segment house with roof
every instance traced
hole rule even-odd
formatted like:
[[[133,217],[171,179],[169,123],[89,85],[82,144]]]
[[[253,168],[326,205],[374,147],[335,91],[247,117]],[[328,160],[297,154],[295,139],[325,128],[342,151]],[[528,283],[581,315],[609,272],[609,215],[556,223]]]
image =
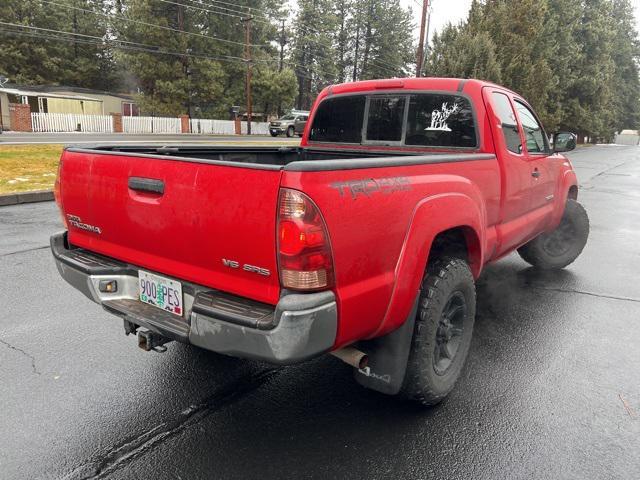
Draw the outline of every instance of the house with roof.
[[[1,125],[6,131],[12,128],[9,104],[16,104],[29,105],[30,113],[54,113],[92,115],[108,115],[112,113],[119,113],[125,116],[138,116],[140,112],[133,96],[126,94],[120,94],[76,87],[56,86],[25,86],[6,84],[0,88],[0,99]]]

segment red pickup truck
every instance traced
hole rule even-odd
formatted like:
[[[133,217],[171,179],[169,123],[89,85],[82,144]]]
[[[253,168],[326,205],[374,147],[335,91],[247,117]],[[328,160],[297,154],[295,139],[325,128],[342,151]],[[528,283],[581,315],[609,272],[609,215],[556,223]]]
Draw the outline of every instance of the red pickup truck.
[[[449,394],[463,366],[471,341],[476,301],[474,282],[486,264],[515,251],[536,268],[551,269],[566,267],[582,252],[590,228],[585,210],[577,202],[577,180],[570,161],[559,153],[576,147],[571,133],[554,134],[553,149],[534,111],[521,96],[497,85],[475,80],[422,78],[367,81],[330,86],[322,91],[314,104],[300,147],[124,146],[67,147],[62,156],[55,191],[67,230],[52,237],[51,246],[61,276],[89,298],[124,320],[125,333],[137,333],[138,345],[146,350],[163,351],[167,342],[177,340],[220,353],[281,364],[296,363],[330,352],[354,366],[355,379],[369,388],[433,405]]]

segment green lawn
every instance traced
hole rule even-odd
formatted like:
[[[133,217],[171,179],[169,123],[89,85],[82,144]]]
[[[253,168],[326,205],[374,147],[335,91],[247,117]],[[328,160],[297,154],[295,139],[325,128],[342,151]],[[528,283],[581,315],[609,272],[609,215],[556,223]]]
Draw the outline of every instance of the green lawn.
[[[47,144],[45,145],[0,145],[0,194],[40,190],[49,190],[53,188],[59,159],[62,151],[62,145]]]

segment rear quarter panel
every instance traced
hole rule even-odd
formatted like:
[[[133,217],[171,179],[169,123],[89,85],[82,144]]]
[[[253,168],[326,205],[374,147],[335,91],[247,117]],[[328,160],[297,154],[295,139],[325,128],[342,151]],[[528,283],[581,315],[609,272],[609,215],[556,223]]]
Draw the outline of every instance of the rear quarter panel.
[[[398,327],[406,318],[411,308],[425,268],[431,240],[441,229],[471,223],[474,229],[478,229],[484,243],[486,226],[494,224],[498,217],[500,194],[499,167],[496,159],[476,161],[364,169],[309,172],[284,171],[282,186],[303,191],[317,203],[327,223],[333,252],[340,320],[336,347],[361,339],[381,335]]]

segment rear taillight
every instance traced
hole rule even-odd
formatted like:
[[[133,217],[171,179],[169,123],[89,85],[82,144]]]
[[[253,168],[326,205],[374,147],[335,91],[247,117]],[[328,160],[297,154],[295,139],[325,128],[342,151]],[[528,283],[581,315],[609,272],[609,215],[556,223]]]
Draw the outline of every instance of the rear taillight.
[[[53,191],[55,200],[60,212],[65,229],[69,229],[68,228],[67,222],[64,214],[62,202],[61,191],[60,177],[62,169],[63,157],[61,158],[58,165],[58,169],[55,182]]]
[[[279,197],[277,239],[281,285],[285,288],[293,290],[311,291],[331,288],[334,284],[333,261],[327,228],[319,210],[309,197],[298,191],[289,189],[281,189]]]

